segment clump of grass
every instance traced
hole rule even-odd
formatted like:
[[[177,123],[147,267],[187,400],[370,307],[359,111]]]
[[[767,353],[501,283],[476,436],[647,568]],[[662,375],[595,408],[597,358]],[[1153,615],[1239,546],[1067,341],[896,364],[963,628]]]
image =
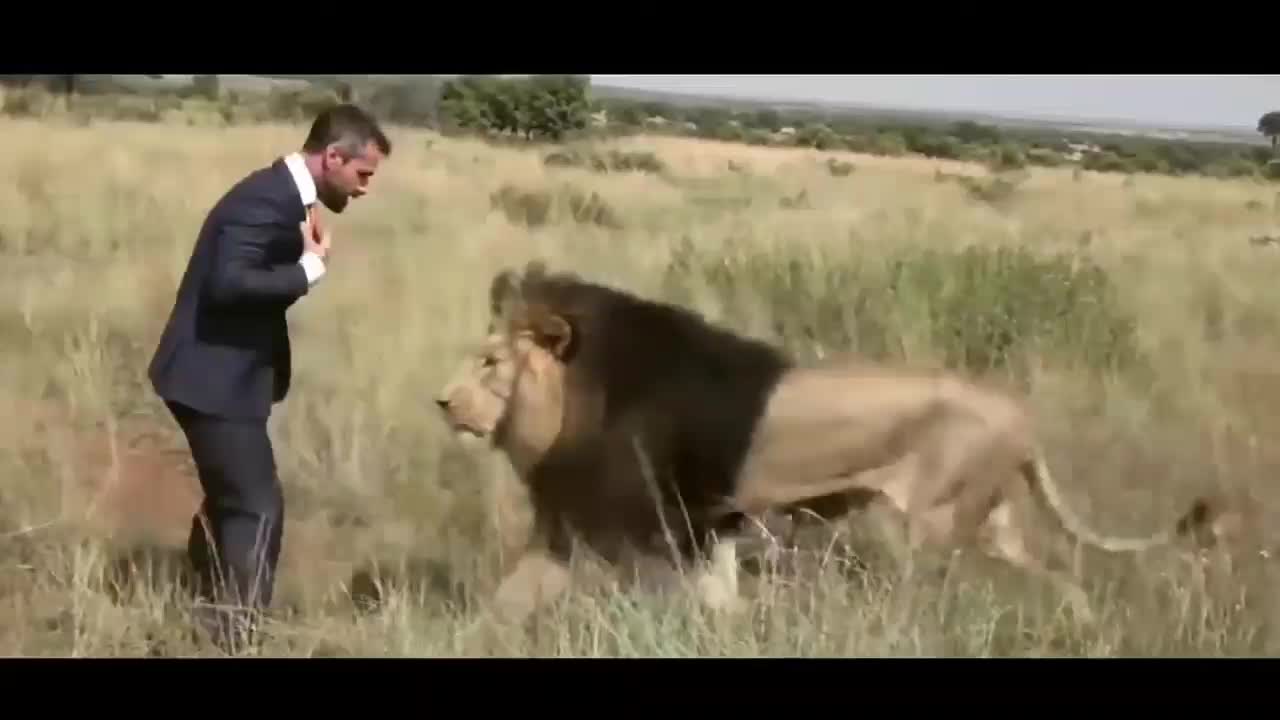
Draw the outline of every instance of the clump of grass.
[[[994,205],[998,205],[1012,198],[1018,187],[1018,182],[1005,177],[996,176],[988,179],[981,179],[965,177],[960,181],[972,198]]]
[[[544,165],[555,167],[569,167],[586,168],[596,172],[636,172],[658,174],[666,173],[666,166],[656,154],[650,151],[625,151],[614,149],[602,152],[597,150],[570,147],[554,151],[544,157]]]
[[[576,223],[589,224],[611,229],[621,229],[624,225],[617,210],[594,190],[588,194],[571,185],[561,185],[554,188],[524,188],[507,183],[491,194],[490,201],[492,209],[500,209],[511,222],[532,227],[540,227],[566,217]]]
[[[793,195],[785,195],[779,199],[779,207],[786,209],[807,209],[812,207],[807,189],[803,188]]]
[[[998,205],[1013,197],[1025,175],[1012,172],[1022,167],[1016,165],[1010,166],[998,165],[999,173],[989,177],[975,177],[970,175],[934,170],[934,181],[938,183],[954,183],[963,187],[968,196],[981,202],[992,205]]]

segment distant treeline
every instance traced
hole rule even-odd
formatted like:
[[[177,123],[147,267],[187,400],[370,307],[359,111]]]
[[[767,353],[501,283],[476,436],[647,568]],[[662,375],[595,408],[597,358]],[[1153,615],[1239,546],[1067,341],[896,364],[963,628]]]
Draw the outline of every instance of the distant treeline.
[[[471,134],[528,142],[560,142],[583,137],[637,133],[672,134],[765,146],[805,147],[893,156],[908,154],[982,163],[994,169],[1070,165],[1100,172],[1280,178],[1275,144],[1280,132],[1280,113],[1268,113],[1258,120],[1258,132],[1272,140],[1272,146],[1167,139],[1034,128],[1004,128],[973,122],[935,123],[866,117],[844,112],[785,113],[769,108],[737,110],[715,105],[679,105],[657,101],[593,96],[588,77],[563,75],[521,76],[463,76],[447,79],[431,76],[191,76],[183,82],[159,76],[0,76],[0,82],[12,88],[6,92],[2,112],[18,116],[44,113],[59,95],[73,99],[67,110],[91,116],[157,120],[180,113],[219,117],[223,123],[239,123],[302,119],[329,103],[347,100],[359,102],[389,122],[433,128],[448,134]]]

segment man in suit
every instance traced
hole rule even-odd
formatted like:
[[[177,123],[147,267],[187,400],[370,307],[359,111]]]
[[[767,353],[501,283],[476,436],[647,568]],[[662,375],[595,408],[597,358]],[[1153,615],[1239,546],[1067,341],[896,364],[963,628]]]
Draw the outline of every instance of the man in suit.
[[[245,176],[218,201],[204,221],[176,296],[176,301],[149,368],[150,380],[185,434],[206,499],[193,521],[188,543],[200,598],[238,609],[240,631],[251,630],[256,612],[270,605],[282,539],[284,502],[266,424],[273,405],[285,399],[291,381],[291,351],[285,312],[326,274],[330,240],[313,213],[317,200],[332,212],[342,213],[350,199],[364,196],[380,162],[391,154],[390,142],[374,120],[357,107],[345,103],[322,111],[315,119],[301,149]],[[204,624],[228,644],[232,617],[226,612],[207,612]]]

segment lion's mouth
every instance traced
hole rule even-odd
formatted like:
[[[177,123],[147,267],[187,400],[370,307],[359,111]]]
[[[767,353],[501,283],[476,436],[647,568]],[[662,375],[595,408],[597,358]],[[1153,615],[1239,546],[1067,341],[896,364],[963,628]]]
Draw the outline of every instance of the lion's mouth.
[[[451,423],[451,428],[456,436],[463,439],[470,439],[483,440],[487,438],[490,433],[478,427],[462,422]]]

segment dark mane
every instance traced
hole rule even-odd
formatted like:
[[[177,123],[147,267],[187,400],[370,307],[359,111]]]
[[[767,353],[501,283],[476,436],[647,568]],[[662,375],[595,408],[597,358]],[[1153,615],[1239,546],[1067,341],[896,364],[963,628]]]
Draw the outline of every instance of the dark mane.
[[[757,413],[764,397],[744,398],[767,393],[783,371],[792,366],[789,358],[774,346],[713,325],[699,314],[672,304],[644,299],[625,291],[582,280],[573,275],[561,274],[533,277],[523,285],[523,298],[531,305],[540,305],[569,321],[574,337],[567,363],[573,372],[608,390],[606,420],[613,420],[655,393],[676,389],[726,400],[746,400]],[[724,414],[728,417],[744,418],[741,405]],[[754,422],[754,413],[747,411],[746,420]]]
[[[573,332],[565,357],[569,390],[566,413],[588,413],[572,424],[578,436],[564,438],[558,457],[549,457],[540,474],[563,488],[555,503],[611,503],[611,511],[643,502],[644,478],[639,474],[631,442],[638,435],[665,492],[664,503],[684,506],[678,524],[693,521],[695,535],[702,534],[705,511],[733,493],[734,480],[753,439],[754,429],[776,384],[793,363],[782,351],[764,342],[718,328],[693,311],[580,279],[572,275],[533,273],[523,280],[521,294],[524,305],[565,318]],[[653,530],[638,524],[632,534]],[[634,514],[627,522],[641,522],[643,514]],[[608,494],[586,499],[594,491]]]

